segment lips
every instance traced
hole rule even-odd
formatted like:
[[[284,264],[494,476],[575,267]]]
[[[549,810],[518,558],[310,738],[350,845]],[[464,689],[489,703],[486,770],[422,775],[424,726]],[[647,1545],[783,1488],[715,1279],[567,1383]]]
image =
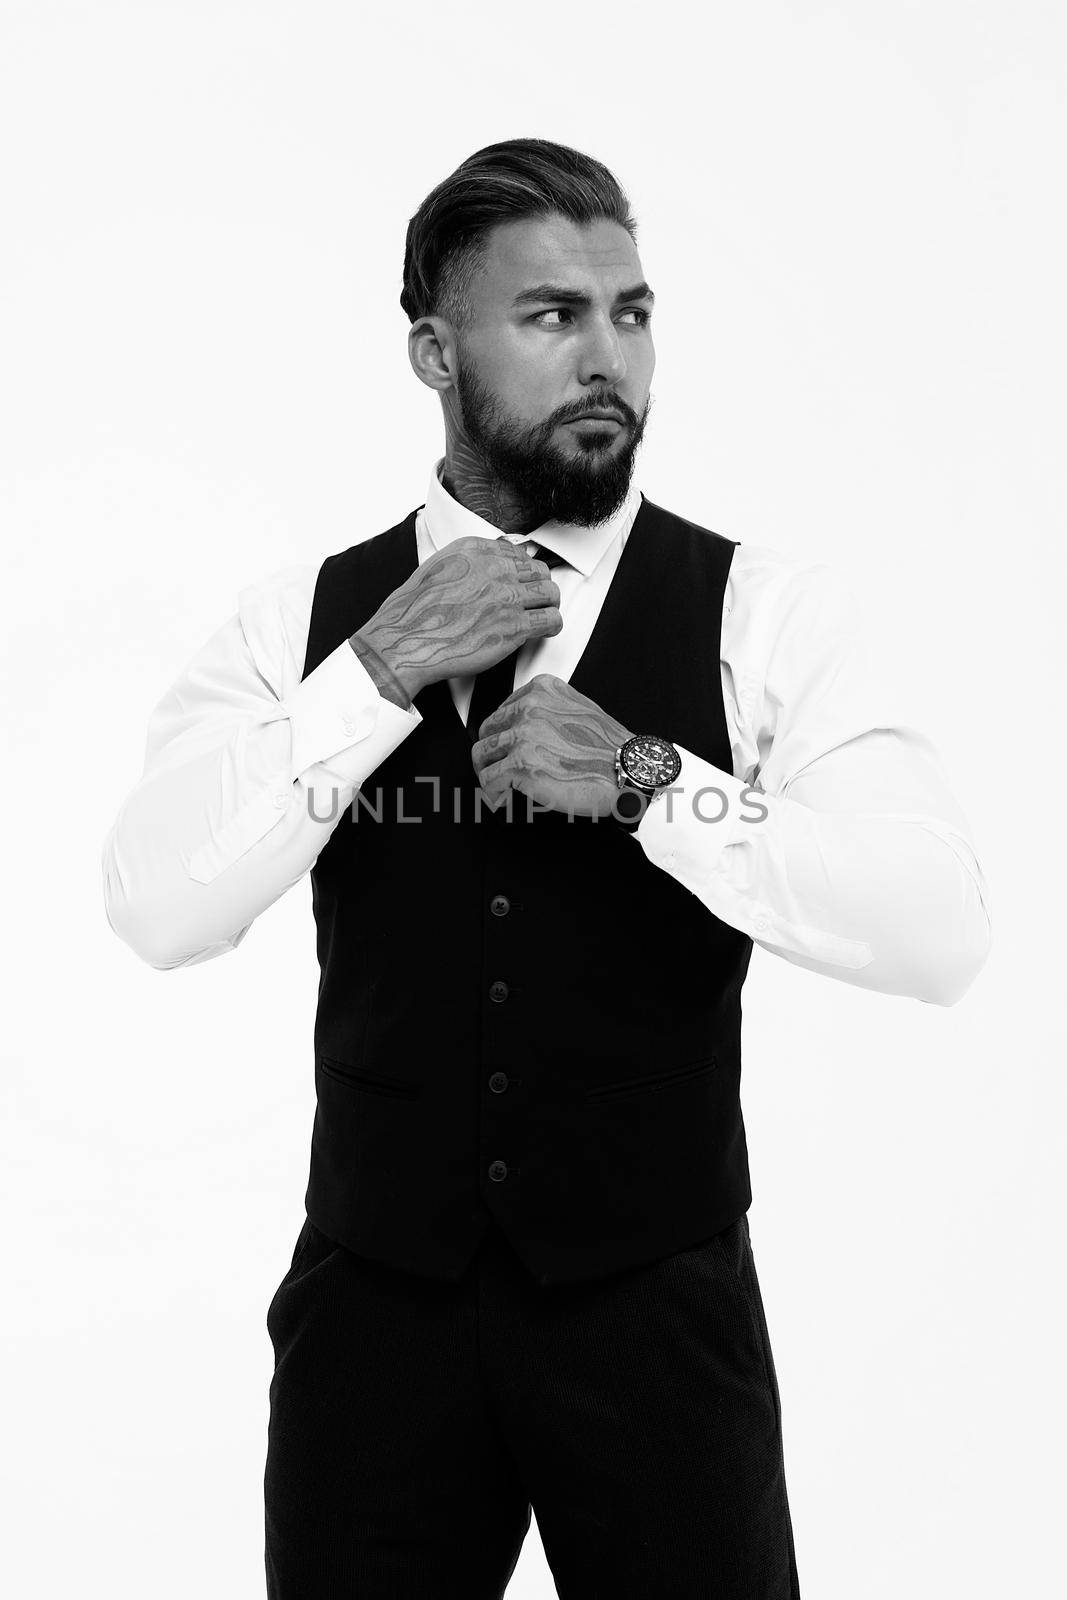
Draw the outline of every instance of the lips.
[[[591,420],[612,421],[621,424],[624,420],[620,414],[613,412],[601,411],[587,413],[570,420],[575,422]]]

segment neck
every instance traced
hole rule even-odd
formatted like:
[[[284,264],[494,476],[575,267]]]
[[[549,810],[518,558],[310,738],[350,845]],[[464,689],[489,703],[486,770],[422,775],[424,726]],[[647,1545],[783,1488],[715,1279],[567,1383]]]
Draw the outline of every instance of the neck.
[[[442,476],[443,487],[461,504],[504,533],[528,533],[542,525],[545,520],[544,514],[528,504],[491,474],[460,423],[453,417],[446,424],[446,448]]]

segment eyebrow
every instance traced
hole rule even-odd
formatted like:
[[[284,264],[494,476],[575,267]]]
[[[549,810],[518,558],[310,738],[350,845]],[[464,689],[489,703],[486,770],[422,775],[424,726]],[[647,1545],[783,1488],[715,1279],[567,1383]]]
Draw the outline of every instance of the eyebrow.
[[[516,295],[513,302],[515,306],[533,303],[550,302],[585,307],[592,306],[592,298],[583,292],[548,283],[543,283],[522,291]],[[655,295],[644,281],[620,292],[615,297],[615,305],[625,301],[644,300],[654,303]]]

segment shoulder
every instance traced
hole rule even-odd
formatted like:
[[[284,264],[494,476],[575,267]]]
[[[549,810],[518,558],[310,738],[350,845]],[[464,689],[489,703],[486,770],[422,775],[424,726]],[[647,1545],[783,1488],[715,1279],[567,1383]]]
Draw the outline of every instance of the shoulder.
[[[696,546],[711,544],[727,553],[729,566],[727,600],[730,607],[742,601],[765,608],[782,601],[794,602],[800,597],[814,594],[847,597],[849,586],[842,573],[830,564],[801,554],[790,554],[775,545],[742,541],[658,504],[643,496],[648,512],[665,519],[680,534],[687,537]]]
[[[755,625],[758,619],[772,631],[818,622],[843,626],[856,619],[857,599],[852,584],[844,572],[833,564],[806,556],[786,553],[774,546],[741,542],[736,545],[730,571],[725,607],[730,613],[741,613]]]
[[[814,624],[844,626],[857,616],[856,594],[844,573],[830,563],[802,554],[790,554],[774,544],[744,542],[660,505],[643,495],[647,509],[684,540],[692,550],[714,548],[717,566],[726,565],[723,617],[744,622],[748,646],[767,649],[776,633]]]
[[[722,660],[731,672],[736,702],[754,728],[773,724],[782,705],[792,702],[808,683],[852,675],[852,666],[862,648],[862,620],[851,584],[843,572],[830,563],[768,545],[739,543],[735,550],[725,596],[722,623]]]

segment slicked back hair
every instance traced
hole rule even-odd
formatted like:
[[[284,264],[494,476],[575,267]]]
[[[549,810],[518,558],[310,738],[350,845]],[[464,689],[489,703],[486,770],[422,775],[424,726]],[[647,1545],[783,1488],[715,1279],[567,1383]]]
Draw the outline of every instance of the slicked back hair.
[[[473,154],[429,193],[407,225],[403,285],[400,302],[411,323],[426,315],[441,315],[461,330],[473,319],[470,284],[484,256],[489,232],[500,224],[538,215],[560,214],[582,225],[605,219],[622,226],[636,243],[636,224],[625,193],[609,169],[594,158],[569,147],[539,139],[516,139],[493,144]]]

